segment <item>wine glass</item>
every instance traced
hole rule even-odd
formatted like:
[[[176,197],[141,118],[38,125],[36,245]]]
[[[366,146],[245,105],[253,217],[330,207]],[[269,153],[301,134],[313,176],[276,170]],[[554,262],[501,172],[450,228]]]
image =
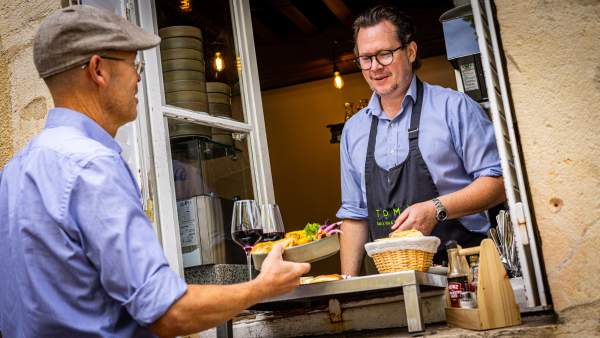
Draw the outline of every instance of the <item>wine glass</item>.
[[[253,200],[240,200],[234,202],[231,228],[232,238],[234,241],[244,249],[246,255],[248,267],[249,279],[252,280],[252,269],[250,252],[252,248],[262,238],[262,229],[259,211],[256,202]]]
[[[261,221],[263,233],[262,237],[262,241],[273,241],[281,239],[285,236],[285,230],[280,210],[277,204],[265,204],[261,206]]]

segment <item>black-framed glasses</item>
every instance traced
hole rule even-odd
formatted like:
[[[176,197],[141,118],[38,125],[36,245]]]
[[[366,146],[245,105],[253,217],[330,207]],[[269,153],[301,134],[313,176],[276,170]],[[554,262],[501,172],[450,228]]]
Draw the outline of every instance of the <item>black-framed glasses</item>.
[[[144,72],[145,65],[144,61],[139,60],[135,60],[133,64],[131,64],[134,68],[138,75],[140,75]],[[110,60],[121,61],[128,61],[126,60],[128,59],[111,56],[100,54],[99,55],[100,57],[104,59]],[[87,67],[87,63],[80,68],[84,69]]]
[[[367,70],[371,69],[373,57],[375,58],[380,65],[385,66],[390,65],[393,61],[393,57],[395,52],[399,50],[404,48],[404,46],[399,46],[398,48],[391,50],[382,50],[375,54],[369,55],[364,55],[356,57],[354,61],[361,70]]]

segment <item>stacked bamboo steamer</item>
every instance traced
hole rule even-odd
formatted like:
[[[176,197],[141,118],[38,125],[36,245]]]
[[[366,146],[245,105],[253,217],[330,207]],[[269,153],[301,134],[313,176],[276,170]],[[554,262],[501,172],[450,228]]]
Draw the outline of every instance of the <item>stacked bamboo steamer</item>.
[[[219,82],[207,82],[206,84],[208,100],[209,113],[214,116],[219,116],[229,118],[232,116],[231,109],[231,87],[225,83]],[[233,145],[233,140],[230,131],[218,128],[212,128],[212,139],[213,141],[228,145]]]
[[[205,63],[203,49],[203,40],[201,30],[192,26],[173,26],[159,29],[159,35],[162,39],[160,46],[166,104],[196,111],[208,112],[208,99],[206,91],[205,72]],[[185,122],[175,123],[172,136],[193,136],[198,135],[210,137],[211,133],[210,127]]]

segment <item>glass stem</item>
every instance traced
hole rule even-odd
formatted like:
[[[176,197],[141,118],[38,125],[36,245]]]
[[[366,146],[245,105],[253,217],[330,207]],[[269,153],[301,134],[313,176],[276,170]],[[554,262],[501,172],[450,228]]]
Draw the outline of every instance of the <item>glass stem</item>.
[[[247,257],[248,273],[249,277],[249,281],[253,280],[252,279],[252,269],[251,260],[251,256],[252,255],[248,254],[245,256]]]

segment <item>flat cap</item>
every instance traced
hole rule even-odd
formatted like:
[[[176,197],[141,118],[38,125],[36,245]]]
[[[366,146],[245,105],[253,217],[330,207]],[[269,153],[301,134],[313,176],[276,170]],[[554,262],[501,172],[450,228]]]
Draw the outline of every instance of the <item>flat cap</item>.
[[[84,5],[78,5],[59,9],[44,19],[37,31],[33,44],[33,53],[35,66],[41,78],[45,78],[86,63],[91,56],[99,52],[111,50],[120,51],[137,51],[152,48],[160,43],[160,37],[152,33],[147,32],[124,18],[106,10]]]

